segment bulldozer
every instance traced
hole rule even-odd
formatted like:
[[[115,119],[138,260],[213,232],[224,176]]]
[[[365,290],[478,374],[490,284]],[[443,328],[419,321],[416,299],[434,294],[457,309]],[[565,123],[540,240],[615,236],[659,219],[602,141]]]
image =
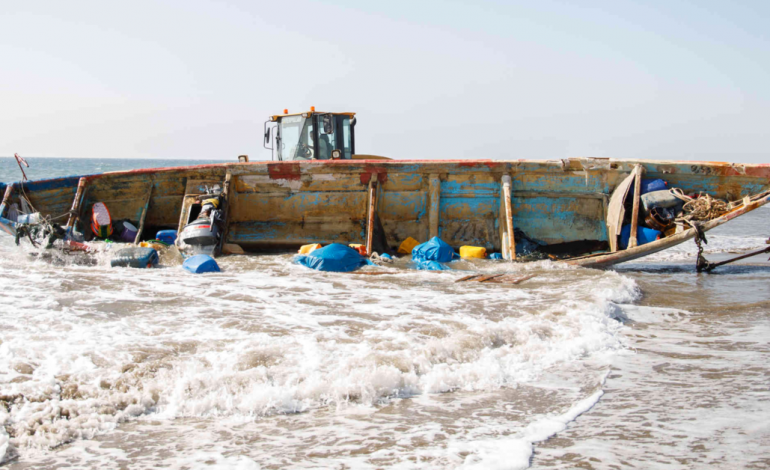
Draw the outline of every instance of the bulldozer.
[[[356,118],[354,112],[343,112],[335,113],[315,111],[315,107],[311,107],[309,112],[289,114],[287,109],[282,115],[273,115],[264,125],[264,148],[271,150],[272,160],[285,161],[324,160],[391,160],[390,158],[372,155],[361,155],[355,153],[355,132]]]

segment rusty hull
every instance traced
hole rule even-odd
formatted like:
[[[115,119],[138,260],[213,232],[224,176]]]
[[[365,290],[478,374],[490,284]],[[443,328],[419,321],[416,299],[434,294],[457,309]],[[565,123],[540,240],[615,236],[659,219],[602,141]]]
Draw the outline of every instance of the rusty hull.
[[[706,192],[717,198],[735,200],[770,189],[770,165],[743,165],[713,162],[638,161],[584,158],[546,161],[520,160],[501,161],[483,160],[368,160],[229,163],[116,172],[87,176],[76,225],[81,232],[86,227],[93,203],[105,202],[114,220],[127,219],[138,224],[148,194],[152,194],[146,219],[149,237],[158,229],[177,228],[185,195],[202,193],[204,184],[223,183],[228,172],[231,176],[227,243],[235,243],[253,252],[268,247],[290,247],[311,243],[365,243],[370,182],[376,183],[376,213],[382,223],[389,246],[396,247],[408,236],[423,241],[436,234],[453,246],[472,245],[500,251],[506,218],[502,207],[502,178],[507,175],[512,179],[511,195],[513,227],[523,230],[529,237],[551,245],[585,241],[607,243],[606,214],[608,202],[614,188],[639,164],[645,169],[645,178],[661,178],[687,192]],[[16,183],[7,203],[18,202],[22,191],[40,213],[54,217],[67,213],[72,207],[80,176]],[[12,233],[14,224],[2,218],[0,226]],[[0,185],[0,194],[5,193],[5,185]]]

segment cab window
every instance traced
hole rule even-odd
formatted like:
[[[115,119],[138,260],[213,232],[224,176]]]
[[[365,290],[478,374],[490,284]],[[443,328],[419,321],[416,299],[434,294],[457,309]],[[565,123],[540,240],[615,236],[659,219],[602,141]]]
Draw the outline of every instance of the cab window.
[[[337,148],[336,143],[337,127],[334,122],[334,116],[330,114],[325,115],[317,115],[316,120],[318,127],[318,159],[326,160],[331,159],[333,150]]]

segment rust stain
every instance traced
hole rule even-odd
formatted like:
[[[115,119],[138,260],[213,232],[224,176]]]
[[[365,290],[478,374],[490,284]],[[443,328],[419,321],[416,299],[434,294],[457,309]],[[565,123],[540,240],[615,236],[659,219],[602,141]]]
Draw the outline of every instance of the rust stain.
[[[494,169],[500,166],[505,164],[504,162],[484,161],[460,161],[458,164],[459,167],[472,168],[486,167],[490,169]]]
[[[364,167],[365,172],[360,174],[360,180],[362,184],[368,184],[371,179],[373,175],[377,174],[377,180],[380,184],[384,184],[388,181],[387,174],[387,169],[377,165],[366,164]]]
[[[301,175],[300,164],[298,163],[277,163],[273,164],[268,164],[268,171],[270,179],[299,180]]]
[[[748,176],[766,178],[770,181],[770,164],[762,164],[754,166],[745,166],[745,174]]]

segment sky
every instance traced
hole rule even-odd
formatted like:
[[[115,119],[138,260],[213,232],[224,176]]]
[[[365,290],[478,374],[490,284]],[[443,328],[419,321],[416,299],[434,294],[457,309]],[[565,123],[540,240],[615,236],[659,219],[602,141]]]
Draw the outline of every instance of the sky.
[[[40,0],[32,2],[0,1],[0,156],[54,157],[234,159],[247,153],[252,161],[271,159],[262,145],[263,124],[272,114],[310,110],[357,112],[356,152],[405,159],[485,158],[496,159],[595,157],[725,161],[770,164],[770,1],[581,1],[353,1],[142,1],[121,2]]]

